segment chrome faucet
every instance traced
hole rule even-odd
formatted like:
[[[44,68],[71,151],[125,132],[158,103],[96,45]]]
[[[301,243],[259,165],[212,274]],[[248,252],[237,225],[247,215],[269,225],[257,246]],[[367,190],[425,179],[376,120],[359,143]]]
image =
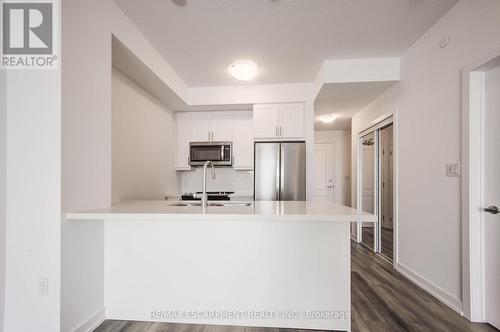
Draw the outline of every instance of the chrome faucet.
[[[203,166],[203,184],[201,201],[202,207],[207,207],[207,202],[206,183],[206,175],[207,167],[210,166],[211,166],[212,179],[215,179],[216,177],[215,168],[213,162],[209,161],[206,161]]]

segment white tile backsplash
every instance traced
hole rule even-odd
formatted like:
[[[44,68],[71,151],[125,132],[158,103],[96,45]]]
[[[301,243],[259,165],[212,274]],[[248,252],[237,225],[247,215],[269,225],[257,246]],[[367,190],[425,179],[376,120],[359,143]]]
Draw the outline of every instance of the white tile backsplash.
[[[253,195],[253,171],[236,171],[232,168],[226,167],[216,168],[216,179],[212,181],[211,174],[211,170],[207,169],[207,191],[233,191],[238,194],[246,194]],[[184,171],[180,172],[181,180],[181,193],[187,193],[201,191],[202,189],[203,173],[203,168],[198,167],[191,171]]]

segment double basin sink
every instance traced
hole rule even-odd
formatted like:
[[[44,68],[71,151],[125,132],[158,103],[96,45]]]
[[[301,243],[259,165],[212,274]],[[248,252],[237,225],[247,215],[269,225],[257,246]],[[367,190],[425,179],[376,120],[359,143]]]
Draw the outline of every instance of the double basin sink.
[[[209,202],[207,205],[210,207],[218,207],[231,206],[235,207],[236,206],[249,206],[252,204],[243,202],[239,203],[235,202],[231,203],[219,203]],[[195,207],[200,206],[201,208],[201,203],[197,202],[181,202],[177,203],[169,204],[169,206],[188,207]]]

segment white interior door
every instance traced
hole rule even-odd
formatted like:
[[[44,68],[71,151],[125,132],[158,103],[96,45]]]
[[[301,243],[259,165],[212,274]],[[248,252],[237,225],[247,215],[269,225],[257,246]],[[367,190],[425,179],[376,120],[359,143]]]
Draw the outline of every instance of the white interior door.
[[[313,200],[320,201],[328,201],[332,202],[334,199],[333,167],[333,144],[314,144],[314,177]]]
[[[500,214],[495,214],[495,208],[500,207],[500,133],[499,129],[500,125],[500,65],[485,73],[485,106],[484,123],[485,127],[484,146],[484,203],[485,207],[492,206],[489,210],[484,212],[484,229],[485,299],[485,310],[486,320],[492,325],[500,330]]]

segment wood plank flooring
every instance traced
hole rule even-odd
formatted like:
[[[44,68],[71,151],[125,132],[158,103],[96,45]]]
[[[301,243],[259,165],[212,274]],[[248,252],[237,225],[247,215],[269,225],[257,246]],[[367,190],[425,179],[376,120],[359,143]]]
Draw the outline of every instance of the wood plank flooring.
[[[427,293],[394,270],[390,264],[363,246],[352,242],[352,332],[396,332],[405,331],[446,332],[488,332],[499,331],[489,325],[471,323]],[[305,330],[298,330],[267,328],[243,327],[197,325],[162,323],[119,321],[108,320],[102,323],[94,332],[293,332],[301,332]]]
[[[391,261],[393,260],[393,229],[386,228],[382,228],[381,233],[382,231],[381,238],[381,254]],[[362,237],[363,239],[363,243],[370,248],[374,247],[374,227],[363,227],[363,233]]]

